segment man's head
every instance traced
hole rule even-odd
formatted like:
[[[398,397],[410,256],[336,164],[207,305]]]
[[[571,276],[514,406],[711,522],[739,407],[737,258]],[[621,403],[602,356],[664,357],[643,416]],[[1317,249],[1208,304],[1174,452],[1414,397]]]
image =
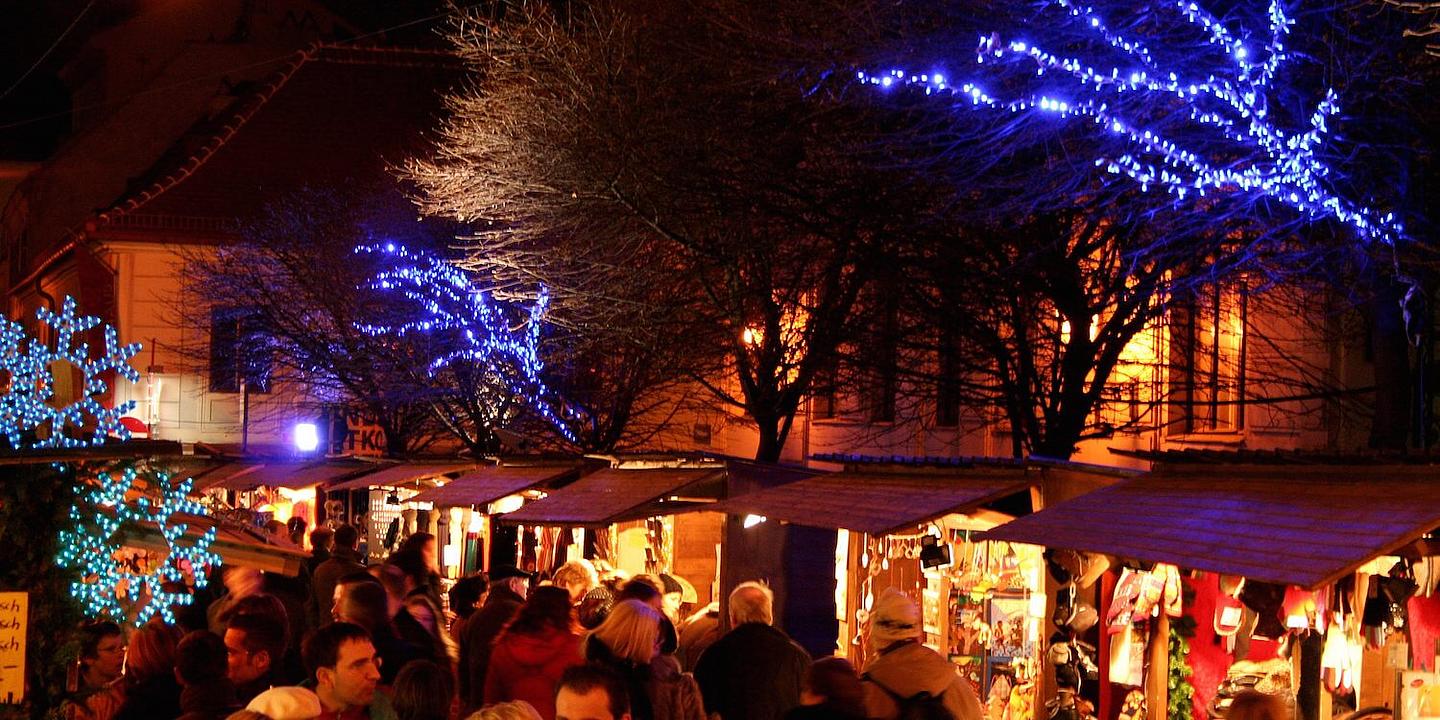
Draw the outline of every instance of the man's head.
[[[327,554],[333,549],[334,543],[334,531],[325,527],[319,527],[309,533],[309,539],[314,555]]]
[[[228,678],[237,685],[252,683],[265,677],[279,664],[284,653],[286,638],[286,627],[271,616],[258,613],[240,613],[229,619],[223,639],[228,655]]]
[[[377,581],[348,583],[338,585],[333,612],[334,620],[358,624],[371,632],[389,626],[391,601],[387,592]]]
[[[616,596],[616,602],[632,599],[638,600],[658,611],[663,612],[664,608],[662,584],[659,579],[652,575],[642,574],[634,577],[623,584]]]
[[[662,611],[673,621],[678,620],[681,608],[686,600],[685,586],[678,577],[664,572],[659,576],[663,590],[663,604]],[[693,588],[690,594],[694,595]]]
[[[98,681],[107,682],[119,677],[123,670],[126,652],[126,642],[122,631],[118,624],[108,621],[93,621],[82,624],[79,631],[80,656],[82,667]]]
[[[512,567],[502,567],[492,571],[490,575],[491,583],[490,587],[492,591],[497,587],[503,587],[524,598],[528,596],[529,585],[531,577],[529,573]]]
[[[189,686],[216,682],[228,676],[228,651],[222,638],[207,630],[196,630],[184,636],[176,647],[175,676],[180,685]]]
[[[773,592],[766,586],[758,582],[751,581],[739,584],[731,593],[728,600],[728,612],[732,628],[747,623],[761,623],[769,625],[773,623]]]
[[[456,582],[449,591],[449,600],[450,608],[461,618],[468,618],[475,610],[488,590],[489,578],[483,573],[477,573]]]
[[[629,701],[624,682],[615,672],[597,664],[585,664],[571,667],[564,671],[557,685],[556,704],[556,720],[630,720]]]
[[[307,636],[302,645],[302,657],[306,668],[316,682],[315,690],[327,711],[340,712],[355,707],[367,706],[373,698],[377,684],[380,680],[379,661],[369,635],[363,627],[352,623],[338,622],[317,628]]]
[[[264,581],[262,571],[253,568],[236,566],[225,566],[223,577],[223,583],[229,593],[236,599],[262,592]]]
[[[354,551],[358,546],[358,541],[359,537],[357,529],[350,525],[342,525],[334,531],[334,546],[336,550],[343,549]]]

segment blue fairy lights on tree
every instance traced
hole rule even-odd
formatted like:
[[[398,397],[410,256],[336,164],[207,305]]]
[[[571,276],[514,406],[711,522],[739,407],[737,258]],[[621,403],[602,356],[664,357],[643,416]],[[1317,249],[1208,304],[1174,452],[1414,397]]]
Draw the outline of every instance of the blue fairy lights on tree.
[[[1130,22],[1116,30],[1098,8],[1073,0],[1046,0],[1042,5],[1063,10],[1080,29],[1079,37],[1098,50],[1108,47],[1109,60],[1091,60],[1016,37],[993,34],[980,36],[971,78],[953,78],[944,72],[897,69],[856,72],[856,80],[882,89],[907,87],[950,100],[957,107],[1027,116],[1089,121],[1098,135],[1118,140],[1121,152],[1095,158],[1095,166],[1133,180],[1143,190],[1162,189],[1179,201],[1223,193],[1242,193],[1283,204],[1308,219],[1330,218],[1347,225],[1360,240],[1394,246],[1407,236],[1396,215],[1346,194],[1342,174],[1321,155],[1341,106],[1336,91],[1327,88],[1305,118],[1284,109],[1281,94],[1295,91],[1277,81],[1291,55],[1285,42],[1293,21],[1279,1],[1270,2],[1265,42],[1255,43],[1243,29],[1235,29],[1191,0],[1171,0],[1146,7],[1146,23]],[[1137,26],[1165,36],[1169,42],[1181,32],[1206,53],[1174,55],[1128,30]]]
[[[544,365],[539,348],[550,296],[543,286],[532,303],[517,314],[524,320],[512,326],[512,315],[486,290],[475,286],[466,272],[441,258],[391,242],[358,246],[355,253],[379,257],[383,264],[371,286],[382,292],[397,292],[412,303],[417,312],[405,314],[400,321],[361,324],[360,329],[369,335],[407,337],[422,333],[447,337],[448,342],[439,342],[427,369],[432,375],[442,369],[464,363],[477,367],[491,378],[499,393],[516,398],[572,444],[578,439],[565,419],[574,413],[555,397],[543,379]],[[496,398],[495,408],[506,406]],[[495,417],[498,424],[507,418]]]

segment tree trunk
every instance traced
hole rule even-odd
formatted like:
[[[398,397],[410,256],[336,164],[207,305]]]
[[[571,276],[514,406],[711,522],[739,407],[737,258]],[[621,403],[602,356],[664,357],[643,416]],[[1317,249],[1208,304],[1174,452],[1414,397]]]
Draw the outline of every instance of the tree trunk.
[[[780,436],[780,419],[758,413],[752,413],[757,425],[759,436],[759,440],[755,455],[755,460],[763,462],[778,462],[783,448],[783,440]]]

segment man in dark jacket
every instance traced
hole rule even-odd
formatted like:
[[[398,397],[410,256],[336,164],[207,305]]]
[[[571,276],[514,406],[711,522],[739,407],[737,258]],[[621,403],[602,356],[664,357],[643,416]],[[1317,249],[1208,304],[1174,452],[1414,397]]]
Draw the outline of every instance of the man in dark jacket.
[[[773,625],[773,593],[761,583],[747,582],[736,587],[729,597],[728,606],[731,630],[704,651],[695,667],[694,675],[700,686],[707,711],[718,714],[725,720],[780,720],[788,710],[799,704],[803,680],[811,661],[808,653]]]
[[[357,572],[365,572],[365,566],[360,563],[356,547],[358,542],[358,532],[353,526],[343,525],[334,532],[334,549],[330,558],[320,563],[315,569],[312,581],[317,620],[320,625],[327,624],[333,619],[332,615],[335,589],[339,579]]]
[[[494,640],[507,623],[513,618],[523,604],[528,591],[529,574],[514,568],[500,568],[491,573],[489,591],[483,606],[466,620],[460,631],[460,664],[458,676],[463,717],[483,706],[485,681]]]
[[[197,630],[186,635],[176,646],[175,675],[182,687],[180,702],[182,713],[178,720],[222,720],[242,707],[237,698],[234,687],[228,678],[227,649],[221,637],[206,630]]]

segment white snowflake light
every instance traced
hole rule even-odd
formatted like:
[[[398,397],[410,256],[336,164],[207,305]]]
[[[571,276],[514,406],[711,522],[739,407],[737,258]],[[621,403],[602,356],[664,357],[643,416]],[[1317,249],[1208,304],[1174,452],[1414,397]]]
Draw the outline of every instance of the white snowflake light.
[[[171,606],[191,604],[192,596],[188,591],[167,590],[165,586],[186,585],[187,574],[197,587],[204,587],[207,580],[206,566],[220,565],[221,558],[209,549],[217,533],[213,526],[190,544],[180,544],[188,529],[188,523],[173,523],[171,516],[177,513],[204,516],[208,513],[199,503],[188,497],[192,484],[191,478],[172,485],[170,474],[156,471],[147,480],[159,490],[158,500],[144,495],[128,500],[141,474],[134,468],[126,468],[118,473],[102,472],[97,475],[98,484],[85,484],[77,489],[78,496],[69,513],[69,525],[59,533],[60,551],[55,561],[61,567],[80,571],[81,579],[71,584],[72,594],[92,617],[107,616],[119,622],[132,614],[137,627],[156,615],[172,625],[175,621]],[[157,527],[169,549],[168,556],[155,563],[145,559],[123,559],[125,548],[117,540],[116,533],[151,525]]]
[[[0,318],[0,431],[13,449],[68,448],[102,444],[109,435],[125,440],[130,434],[119,419],[134,407],[134,400],[107,409],[97,398],[109,389],[105,373],[112,371],[133,382],[139,382],[139,374],[128,362],[141,350],[139,342],[121,346],[114,326],[104,325],[104,352],[92,358],[88,343],[76,343],[78,335],[101,325],[99,317],[76,315],[76,301],[67,295],[59,313],[43,307],[37,311],[37,320],[51,328],[54,336],[53,345],[29,337],[21,326],[5,318]],[[54,391],[54,372],[67,364],[78,369],[84,378],[79,398],[66,404],[57,404]],[[44,437],[25,443],[23,435],[44,428],[49,430]],[[70,430],[84,431],[85,424],[94,421],[88,437],[71,437]]]
[[[941,73],[919,73],[896,69],[878,73],[857,71],[856,80],[883,89],[908,85],[959,100],[955,106],[1061,118],[1084,118],[1131,149],[1114,157],[1099,157],[1094,165],[1135,180],[1143,190],[1162,188],[1178,200],[1210,192],[1248,193],[1276,201],[1310,218],[1330,217],[1351,227],[1362,240],[1394,244],[1405,237],[1404,226],[1392,215],[1341,194],[1332,183],[1332,167],[1316,154],[1331,132],[1326,122],[1340,111],[1336,92],[1327,90],[1301,128],[1288,128],[1270,106],[1277,72],[1288,57],[1284,42],[1292,22],[1279,0],[1270,2],[1268,41],[1249,46],[1223,22],[1191,0],[1155,2],[1156,23],[1169,13],[1178,27],[1188,27],[1218,54],[1219,68],[1209,73],[1189,63],[1164,68],[1142,41],[1111,29],[1096,8],[1073,0],[1048,0],[1048,4],[1065,10],[1086,33],[1118,52],[1119,63],[1099,66],[1076,57],[1053,54],[1039,44],[1016,39],[1007,41],[994,34],[980,37],[975,63],[999,71],[1016,71],[1047,78],[1044,92],[1008,97],[995,97],[976,82],[952,82]],[[1171,118],[1162,128],[1154,118]],[[1177,125],[1172,119],[1181,117],[1189,124]],[[1128,102],[1139,95],[1144,103]]]

